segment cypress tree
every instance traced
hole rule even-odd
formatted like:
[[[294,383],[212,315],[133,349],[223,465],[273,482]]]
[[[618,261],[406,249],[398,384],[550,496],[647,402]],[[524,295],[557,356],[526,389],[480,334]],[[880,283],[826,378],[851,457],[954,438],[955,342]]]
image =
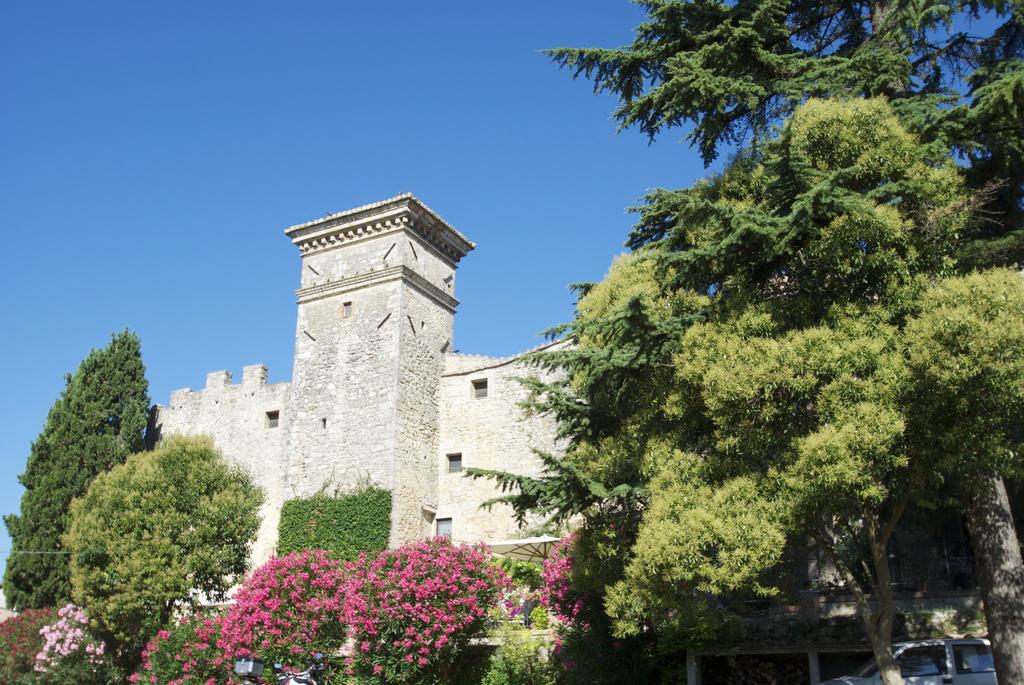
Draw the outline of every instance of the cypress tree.
[[[139,337],[126,330],[114,335],[106,348],[91,351],[75,372],[66,376],[66,386],[50,410],[43,429],[32,445],[26,468],[18,479],[26,489],[20,504],[20,514],[3,517],[12,541],[3,581],[6,599],[19,610],[57,605],[70,599],[71,590],[68,555],[61,545],[61,537],[67,528],[69,507],[73,499],[84,494],[95,476],[125,461],[129,454],[142,449],[150,402]]]

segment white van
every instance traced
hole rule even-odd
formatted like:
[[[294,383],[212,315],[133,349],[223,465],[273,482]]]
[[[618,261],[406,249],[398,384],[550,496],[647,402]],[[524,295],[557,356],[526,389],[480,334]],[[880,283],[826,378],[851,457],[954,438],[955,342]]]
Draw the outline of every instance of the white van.
[[[964,639],[926,640],[900,643],[893,645],[894,656],[899,664],[906,685],[996,685],[997,681],[989,641],[982,639],[966,638]],[[880,685],[881,681],[877,666],[873,659],[853,675],[830,680],[821,685]]]

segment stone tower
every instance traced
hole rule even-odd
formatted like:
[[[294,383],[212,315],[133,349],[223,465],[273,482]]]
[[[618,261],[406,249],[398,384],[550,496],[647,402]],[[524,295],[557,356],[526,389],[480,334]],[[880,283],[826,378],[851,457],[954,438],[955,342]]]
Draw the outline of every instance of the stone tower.
[[[504,357],[458,354],[451,350],[454,319],[456,266],[474,245],[412,195],[403,195],[285,229],[301,255],[292,381],[268,384],[267,368],[258,364],[244,367],[240,384],[226,370],[209,373],[204,388],[174,390],[167,405],[158,405],[153,420],[153,435],[210,435],[228,462],[245,470],[266,493],[251,561],[257,566],[276,550],[281,512],[287,500],[372,483],[392,492],[391,546],[432,535],[448,535],[460,543],[517,537],[518,525],[507,506],[481,509],[481,504],[498,494],[493,484],[464,478],[463,467],[510,470],[529,476],[541,476],[544,468],[533,449],[559,455],[563,451],[551,416],[522,412],[529,391],[516,379],[541,373],[520,355]]]
[[[321,489],[368,481],[392,491],[391,545],[429,535],[438,500],[437,472],[439,387],[452,340],[455,308],[455,271],[459,262],[475,245],[412,195],[403,195],[288,228],[285,233],[300,250],[301,268],[294,362],[285,428],[286,498],[307,496]]]

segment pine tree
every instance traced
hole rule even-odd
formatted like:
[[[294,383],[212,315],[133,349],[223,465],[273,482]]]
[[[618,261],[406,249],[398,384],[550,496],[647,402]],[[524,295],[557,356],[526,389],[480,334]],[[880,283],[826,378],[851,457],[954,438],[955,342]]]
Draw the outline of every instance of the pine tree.
[[[733,181],[756,190],[758,180],[735,170],[758,158],[782,121],[810,97],[885,97],[906,129],[938,154],[958,154],[973,198],[968,209],[984,219],[965,226],[952,261],[960,271],[1024,264],[1024,3],[1005,0],[867,0],[857,3],[793,0],[752,0],[745,2],[677,0],[639,0],[649,17],[636,31],[633,43],[621,49],[561,48],[548,51],[556,63],[593,82],[596,90],[620,97],[615,117],[623,128],[635,126],[653,139],[671,127],[686,126],[706,165],[730,147],[739,152],[731,166]],[[537,390],[546,395],[539,406],[558,414],[566,434],[578,442],[616,435],[633,415],[648,423],[662,418],[636,411],[652,388],[643,382],[671,353],[676,337],[648,324],[626,333],[624,322],[642,313],[636,306],[613,321],[574,321],[574,329],[614,330],[627,347],[562,352],[546,361],[568,372],[582,401],[558,389]],[[1024,680],[1024,656],[1009,636],[1024,631],[1020,606],[1024,592],[1019,547],[1000,471],[976,471],[964,486],[964,505],[976,542],[984,543],[977,560],[1000,680]],[[635,250],[657,246],[681,253],[676,268],[707,255],[709,265],[761,241],[764,249],[749,263],[740,265],[743,277],[757,281],[778,273],[779,255],[791,248],[794,236],[770,224],[754,226],[746,209],[739,205],[727,221],[736,229],[715,256],[689,250],[693,232],[680,217],[699,224],[704,220],[689,191],[661,191],[649,194],[640,210],[641,222],[626,244]]]
[[[906,129],[942,149],[953,147],[966,158],[971,186],[986,193],[990,221],[976,231],[969,251],[971,265],[1005,265],[1024,261],[1024,163],[1021,156],[1024,137],[1024,4],[1006,0],[866,0],[862,2],[787,0],[750,0],[742,2],[675,0],[637,0],[649,16],[636,30],[633,44],[623,48],[559,48],[547,51],[556,63],[593,82],[595,90],[620,97],[615,116],[622,128],[635,127],[653,139],[671,127],[689,126],[687,140],[698,148],[706,165],[730,147],[758,149],[784,118],[809,97],[884,97],[892,103]]]
[[[18,478],[26,490],[21,499],[20,514],[4,517],[13,544],[4,575],[4,592],[11,605],[19,609],[54,606],[71,599],[71,589],[68,556],[60,540],[68,525],[68,512],[73,499],[82,496],[95,476],[124,461],[129,454],[142,449],[150,402],[139,338],[127,330],[112,336],[110,345],[100,350],[92,350],[74,373],[66,376],[66,386],[50,410],[43,430],[32,445],[25,472]]]

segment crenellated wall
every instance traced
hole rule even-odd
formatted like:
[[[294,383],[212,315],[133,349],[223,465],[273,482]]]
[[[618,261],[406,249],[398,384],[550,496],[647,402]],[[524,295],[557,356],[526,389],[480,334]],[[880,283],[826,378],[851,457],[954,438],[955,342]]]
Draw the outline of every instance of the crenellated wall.
[[[228,461],[241,468],[264,489],[266,499],[261,511],[263,521],[252,551],[253,561],[259,563],[269,558],[275,547],[280,508],[285,498],[286,466],[285,450],[286,422],[289,417],[289,383],[267,384],[267,368],[261,364],[244,367],[242,383],[232,384],[232,376],[227,370],[208,373],[205,389],[197,391],[186,389],[172,391],[169,404],[158,406],[154,424],[159,435],[181,434],[188,435],[209,435]],[[271,427],[267,412],[278,412],[278,426]]]

